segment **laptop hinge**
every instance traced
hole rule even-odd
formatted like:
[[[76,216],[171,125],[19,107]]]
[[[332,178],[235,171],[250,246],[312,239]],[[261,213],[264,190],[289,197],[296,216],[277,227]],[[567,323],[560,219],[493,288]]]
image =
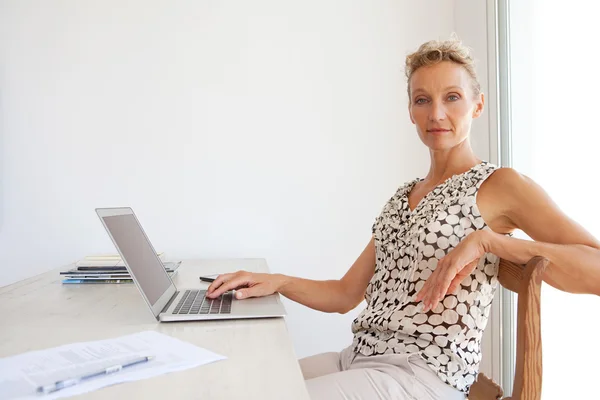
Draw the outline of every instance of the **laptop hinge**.
[[[178,296],[180,292],[178,291],[177,290],[174,294],[166,304],[164,308],[161,310],[161,314],[162,313],[166,312],[172,303]]]

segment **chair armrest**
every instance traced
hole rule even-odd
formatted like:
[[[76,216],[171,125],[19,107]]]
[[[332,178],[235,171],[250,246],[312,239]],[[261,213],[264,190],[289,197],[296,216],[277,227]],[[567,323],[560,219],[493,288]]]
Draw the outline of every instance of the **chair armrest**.
[[[479,373],[476,381],[471,386],[468,398],[468,400],[493,400],[502,399],[503,391],[501,387],[483,373]]]
[[[542,352],[540,303],[542,276],[549,262],[547,259],[538,256],[533,258],[524,266],[515,264],[503,259],[500,260],[499,281],[504,287],[518,294],[517,335],[515,373],[511,400],[540,400],[542,383]]]

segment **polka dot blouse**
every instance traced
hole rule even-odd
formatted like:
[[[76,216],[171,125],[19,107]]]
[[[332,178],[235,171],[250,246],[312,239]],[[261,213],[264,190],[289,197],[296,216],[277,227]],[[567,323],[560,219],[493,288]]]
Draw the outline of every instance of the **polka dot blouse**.
[[[411,212],[408,203],[408,192],[422,179],[416,179],[403,185],[387,203],[373,225],[376,253],[376,271],[367,288],[365,299],[367,306],[353,322],[352,329],[354,334],[353,349],[365,355],[400,353],[419,353],[442,380],[457,389],[467,394],[477,375],[481,358],[481,342],[497,284],[498,258],[489,253],[482,257],[473,273],[463,281],[457,295],[447,295],[435,309],[422,313],[423,305],[412,300],[437,266],[437,262],[475,230],[490,229],[483,220],[476,204],[476,196],[480,185],[499,167],[484,161],[466,172],[451,177],[428,193]]]

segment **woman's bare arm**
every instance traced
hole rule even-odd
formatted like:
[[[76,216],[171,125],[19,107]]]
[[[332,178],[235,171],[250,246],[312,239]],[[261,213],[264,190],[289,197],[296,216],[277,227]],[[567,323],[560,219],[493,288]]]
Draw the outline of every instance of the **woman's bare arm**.
[[[239,271],[235,273],[221,275],[208,287],[208,297],[214,298],[229,290],[237,289],[236,298],[261,297],[277,292],[290,299],[313,309],[325,312],[345,313],[355,308],[363,299],[369,282],[374,274],[376,262],[374,241],[372,238],[363,251],[345,275],[339,280],[312,280],[278,274],[264,274]]]

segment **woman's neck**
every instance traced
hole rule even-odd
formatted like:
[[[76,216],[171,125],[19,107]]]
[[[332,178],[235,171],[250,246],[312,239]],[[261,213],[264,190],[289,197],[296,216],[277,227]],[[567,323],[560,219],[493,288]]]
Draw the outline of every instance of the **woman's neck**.
[[[430,153],[431,159],[430,168],[428,173],[424,180],[432,184],[438,184],[455,175],[463,173],[467,171],[477,164],[481,163],[481,161],[473,152],[470,146],[461,146],[461,148],[454,148],[448,151],[431,151]]]

